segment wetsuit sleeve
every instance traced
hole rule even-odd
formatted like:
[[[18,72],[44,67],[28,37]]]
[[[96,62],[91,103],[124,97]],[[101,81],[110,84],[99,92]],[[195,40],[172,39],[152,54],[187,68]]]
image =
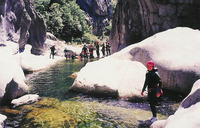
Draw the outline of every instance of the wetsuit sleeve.
[[[162,84],[162,83],[161,79],[158,73],[156,73],[156,78],[159,88],[158,92],[161,92]]]
[[[144,84],[142,91],[143,92],[144,92],[148,84],[147,83],[147,73],[146,76]]]

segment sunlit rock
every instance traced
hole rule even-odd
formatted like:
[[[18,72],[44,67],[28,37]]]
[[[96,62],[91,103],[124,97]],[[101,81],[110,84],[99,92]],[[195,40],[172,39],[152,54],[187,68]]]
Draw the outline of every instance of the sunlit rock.
[[[14,107],[15,107],[26,104],[33,103],[39,100],[39,95],[35,94],[29,94],[25,95],[17,99],[13,99],[11,102],[12,105],[13,103]]]
[[[141,89],[143,85],[146,69],[144,65],[143,65],[139,62],[127,60],[122,61],[122,60],[115,58],[106,58],[98,61],[89,63],[84,67],[81,70],[77,75],[77,77],[73,84],[73,86],[69,89],[71,90],[78,91],[86,93],[90,93],[95,94],[113,96],[117,96],[125,98],[129,97],[140,96]]]
[[[199,44],[200,37],[200,31],[187,28],[183,28],[179,27],[179,28],[172,29],[156,34],[152,37],[148,38],[137,44],[132,45],[110,56],[95,62],[89,63],[79,72],[77,77],[71,89],[87,93],[91,92],[100,93],[104,92],[108,89],[114,90],[115,93],[118,92],[120,97],[124,97],[138,95],[142,88],[146,71],[145,66],[148,60],[153,60],[158,68],[158,73],[160,74],[164,88],[175,91],[185,93],[189,93],[191,89],[193,84],[196,80],[200,78],[200,56],[200,42]],[[96,87],[104,87],[100,92]]]
[[[139,43],[128,47],[118,53],[114,54],[114,56],[123,58],[127,59],[131,59],[135,61],[138,61],[146,65],[146,61],[153,60],[158,68],[158,72],[160,75],[163,83],[163,87],[167,89],[184,93],[189,93],[191,89],[193,84],[196,80],[200,78],[200,56],[199,58],[200,50],[199,51],[200,43],[199,44],[200,37],[200,30],[195,30],[188,28],[183,28],[179,27],[179,28],[172,29],[156,34],[151,37],[146,39]]]
[[[5,115],[0,114],[0,128],[4,128],[5,126],[5,122],[7,118]]]
[[[166,122],[168,121],[164,120],[158,120],[154,122],[150,127],[151,128],[165,128]]]
[[[5,101],[9,100],[13,100],[12,99],[22,95],[28,91],[28,87],[25,82],[26,80],[23,71],[15,57],[12,55],[12,51],[6,47],[0,47],[0,56],[1,60],[0,67],[0,99],[8,99]]]
[[[200,115],[199,117],[200,111],[200,92],[200,80],[199,80],[195,82],[192,89],[190,93],[182,102],[178,109],[175,113],[175,114],[171,116],[167,119],[166,123],[163,123],[163,128],[196,128],[200,127]],[[155,121],[155,124],[152,124],[153,128],[157,128],[156,125],[157,124]]]
[[[41,55],[39,56],[31,54],[31,50],[32,46],[30,45],[25,45],[25,49],[24,52],[19,54],[19,57],[20,61],[19,59],[22,68],[24,69],[22,70],[33,71],[38,71],[49,67],[57,62],[57,61],[61,60],[65,59],[64,58],[57,56],[54,57],[54,59],[50,59],[49,56],[49,54],[47,54],[43,56]]]

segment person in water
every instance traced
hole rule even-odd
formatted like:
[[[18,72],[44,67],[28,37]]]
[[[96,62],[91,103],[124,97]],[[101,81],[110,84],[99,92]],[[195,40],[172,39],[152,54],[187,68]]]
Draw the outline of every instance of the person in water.
[[[55,53],[56,55],[55,49],[56,51],[55,46],[54,44],[51,48],[50,46],[51,53],[50,54],[50,59],[52,54],[52,56],[53,60],[54,58]]]
[[[95,45],[96,46],[96,50],[97,58],[101,57],[100,56],[99,49],[99,42],[97,41]]]
[[[64,50],[64,54],[67,61],[69,57],[70,60],[70,52],[66,47]]]
[[[111,54],[110,51],[110,47],[111,47],[109,42],[107,42],[106,45],[106,50],[107,56]]]
[[[102,49],[101,50],[104,58],[105,56],[105,44],[103,43],[102,45]]]
[[[84,58],[88,58],[88,50],[86,45],[84,45],[82,49],[82,51]]]
[[[158,93],[159,94],[162,92],[157,93],[159,92],[157,91],[161,91],[162,84],[161,79],[157,71],[158,71],[156,67],[155,69],[155,65],[153,61],[148,61],[147,64],[147,68],[148,70],[146,74],[146,77],[143,88],[142,89],[141,95],[143,96],[143,94],[147,86],[148,86],[148,94],[149,102],[153,117],[151,119],[152,123],[153,122],[157,120],[156,107],[157,101],[157,97],[158,97],[160,96],[156,94]]]

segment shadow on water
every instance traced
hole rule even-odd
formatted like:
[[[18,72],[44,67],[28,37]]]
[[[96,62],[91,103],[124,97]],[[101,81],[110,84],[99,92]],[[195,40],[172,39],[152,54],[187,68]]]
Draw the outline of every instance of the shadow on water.
[[[72,61],[63,61],[52,67],[46,70],[37,73],[27,74],[26,77],[30,85],[30,89],[29,93],[34,94],[38,94],[42,97],[55,98],[63,102],[70,102],[70,104],[75,104],[75,106],[71,105],[75,110],[79,103],[83,104],[85,107],[89,109],[83,111],[92,111],[88,116],[92,113],[93,115],[95,110],[95,116],[90,116],[95,119],[88,119],[87,114],[83,114],[83,117],[79,115],[77,116],[83,118],[81,123],[78,124],[79,127],[83,126],[84,127],[110,127],[108,128],[117,127],[123,128],[136,127],[143,128],[151,126],[149,120],[146,120],[151,114],[149,106],[147,100],[133,100],[127,101],[116,98],[110,97],[104,97],[93,95],[87,95],[79,93],[75,93],[67,91],[70,88],[74,81],[74,78],[69,77],[72,73],[77,72],[89,62],[96,59],[92,60],[86,59],[88,60],[76,61],[78,60]],[[159,114],[166,116],[165,117],[174,114],[179,105],[175,106],[185,97],[183,95],[168,91],[169,90],[164,90],[164,94],[160,100],[160,104],[157,106]],[[140,116],[144,116],[144,120],[138,120],[142,117]],[[23,115],[23,114],[18,117],[20,121]],[[10,125],[11,128],[16,126]],[[80,111],[79,107],[76,111]],[[138,117],[139,119],[135,118]],[[142,113],[140,114],[136,113]]]

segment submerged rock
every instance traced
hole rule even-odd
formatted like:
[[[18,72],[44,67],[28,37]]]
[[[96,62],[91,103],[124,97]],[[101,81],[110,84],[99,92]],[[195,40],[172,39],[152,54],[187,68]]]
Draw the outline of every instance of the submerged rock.
[[[26,119],[22,120],[22,126],[31,127],[47,127],[51,128],[66,127],[76,127],[78,122],[78,119],[74,117],[70,116],[67,114],[63,112],[56,109],[48,108],[44,108],[42,109],[36,109],[27,114]]]

